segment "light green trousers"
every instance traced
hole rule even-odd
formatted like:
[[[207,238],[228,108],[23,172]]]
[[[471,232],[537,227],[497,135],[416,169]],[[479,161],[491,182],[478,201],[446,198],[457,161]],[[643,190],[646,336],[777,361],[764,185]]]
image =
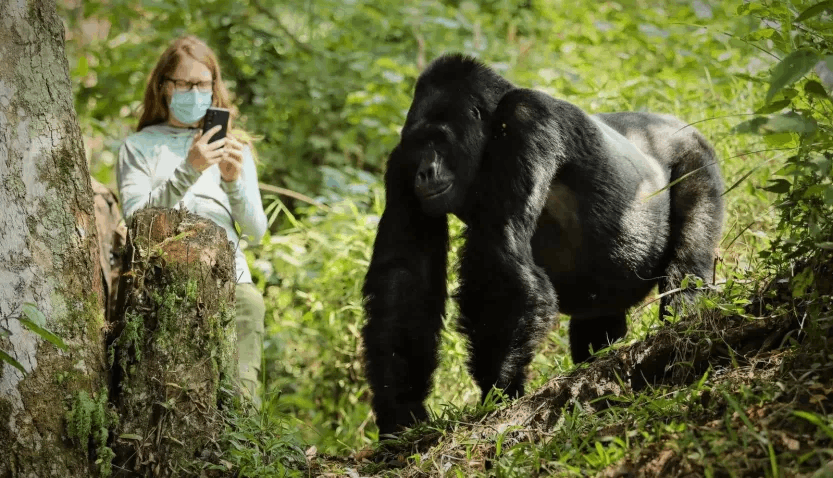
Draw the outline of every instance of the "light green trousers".
[[[237,283],[236,288],[236,321],[238,364],[238,375],[241,387],[241,392],[250,396],[255,405],[259,408],[260,404],[260,377],[264,328],[265,304],[259,289],[251,283]]]

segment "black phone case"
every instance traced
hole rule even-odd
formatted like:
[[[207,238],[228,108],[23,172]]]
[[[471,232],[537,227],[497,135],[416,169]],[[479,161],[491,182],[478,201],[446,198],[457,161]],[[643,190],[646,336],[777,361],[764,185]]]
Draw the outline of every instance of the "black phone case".
[[[221,108],[208,108],[203,123],[203,134],[212,128],[217,125],[223,125],[220,131],[214,134],[208,142],[209,143],[226,137],[229,117],[229,110]]]

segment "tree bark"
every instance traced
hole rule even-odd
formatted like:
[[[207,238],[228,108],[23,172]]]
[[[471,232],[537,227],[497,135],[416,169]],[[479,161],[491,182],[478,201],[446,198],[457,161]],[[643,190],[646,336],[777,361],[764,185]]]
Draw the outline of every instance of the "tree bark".
[[[12,357],[26,373],[2,360],[0,367],[0,477],[82,477],[91,474],[90,460],[106,449],[106,386],[105,382],[103,292],[90,179],[83,151],[82,137],[76,119],[64,45],[64,30],[52,0],[0,1],[0,190],[0,350]],[[49,335],[38,327],[49,331],[59,338],[45,341]],[[20,321],[30,320],[37,328]]]

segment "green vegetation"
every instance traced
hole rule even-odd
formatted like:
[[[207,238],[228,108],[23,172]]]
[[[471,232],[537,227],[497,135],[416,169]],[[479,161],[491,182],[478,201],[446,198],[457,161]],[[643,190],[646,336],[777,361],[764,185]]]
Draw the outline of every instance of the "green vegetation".
[[[224,446],[226,462],[247,476],[275,476],[303,466],[303,456],[341,455],[323,467],[337,474],[362,467],[361,474],[384,473],[389,464],[365,464],[345,458],[377,440],[361,365],[361,285],[385,195],[380,180],[386,156],[397,140],[420,66],[443,52],[461,50],[481,58],[517,84],[537,88],[590,111],[647,110],[674,114],[692,123],[715,145],[727,183],[727,215],[717,274],[722,291],[700,302],[703,314],[769,317],[800,303],[807,305],[804,342],[787,339],[784,350],[751,363],[739,361],[709,372],[692,386],[660,387],[609,398],[616,402],[602,412],[574,404],[534,441],[507,440],[509,429],[468,444],[469,462],[452,464],[416,444],[435,441],[460,425],[478,420],[490,408],[476,407],[477,390],[465,371],[466,344],[453,329],[457,309],[450,302],[439,367],[429,405],[436,419],[402,438],[400,460],[427,474],[502,476],[610,474],[627,467],[655,475],[786,476],[817,471],[833,458],[832,344],[825,331],[830,329],[829,269],[808,267],[805,261],[833,248],[833,86],[820,76],[819,62],[833,71],[833,4],[814,0],[689,2],[680,0],[600,2],[532,1],[286,1],[277,6],[254,0],[230,3],[186,0],[176,3],[96,0],[64,3],[60,10],[67,24],[69,63],[75,83],[76,103],[93,172],[99,180],[114,187],[113,165],[120,141],[135,125],[145,79],[157,56],[172,37],[189,31],[202,37],[216,49],[241,111],[240,125],[256,135],[261,181],[314,196],[325,208],[267,194],[263,198],[272,223],[271,234],[247,250],[257,284],[264,292],[268,306],[264,361],[267,396],[262,414],[232,419]],[[566,321],[563,317],[530,367],[530,390],[574,368],[567,352]],[[753,316],[743,311],[769,276],[793,268],[790,298],[772,298]],[[657,304],[648,302],[631,315],[631,331],[622,347],[643,339],[656,331]],[[454,278],[455,241],[450,272]]]
[[[95,450],[95,462],[100,476],[104,478],[109,477],[112,471],[112,460],[115,456],[114,452],[108,445],[109,430],[117,425],[118,419],[117,415],[108,406],[108,395],[106,387],[92,397],[82,390],[76,394],[71,408],[66,415],[68,437],[76,439],[82,448],[91,447]]]

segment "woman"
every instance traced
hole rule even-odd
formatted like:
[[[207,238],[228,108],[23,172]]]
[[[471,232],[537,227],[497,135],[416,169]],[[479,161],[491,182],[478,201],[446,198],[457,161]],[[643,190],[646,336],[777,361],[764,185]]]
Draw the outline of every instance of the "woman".
[[[235,248],[235,264],[237,273],[236,298],[236,321],[241,392],[249,394],[255,403],[259,404],[258,390],[265,305],[259,290],[254,286],[245,257],[238,245],[240,238],[234,224],[251,242],[259,242],[267,229],[267,219],[263,210],[251,146],[229,133],[226,138],[208,142],[220,126],[201,134],[202,120],[209,106],[232,109],[228,92],[222,81],[216,56],[204,42],[191,35],[178,39],[162,54],[150,76],[146,87],[142,114],[136,132],[126,138],[119,151],[117,179],[124,216],[129,217],[143,207],[176,207],[181,204],[188,210],[213,221],[225,229]]]

